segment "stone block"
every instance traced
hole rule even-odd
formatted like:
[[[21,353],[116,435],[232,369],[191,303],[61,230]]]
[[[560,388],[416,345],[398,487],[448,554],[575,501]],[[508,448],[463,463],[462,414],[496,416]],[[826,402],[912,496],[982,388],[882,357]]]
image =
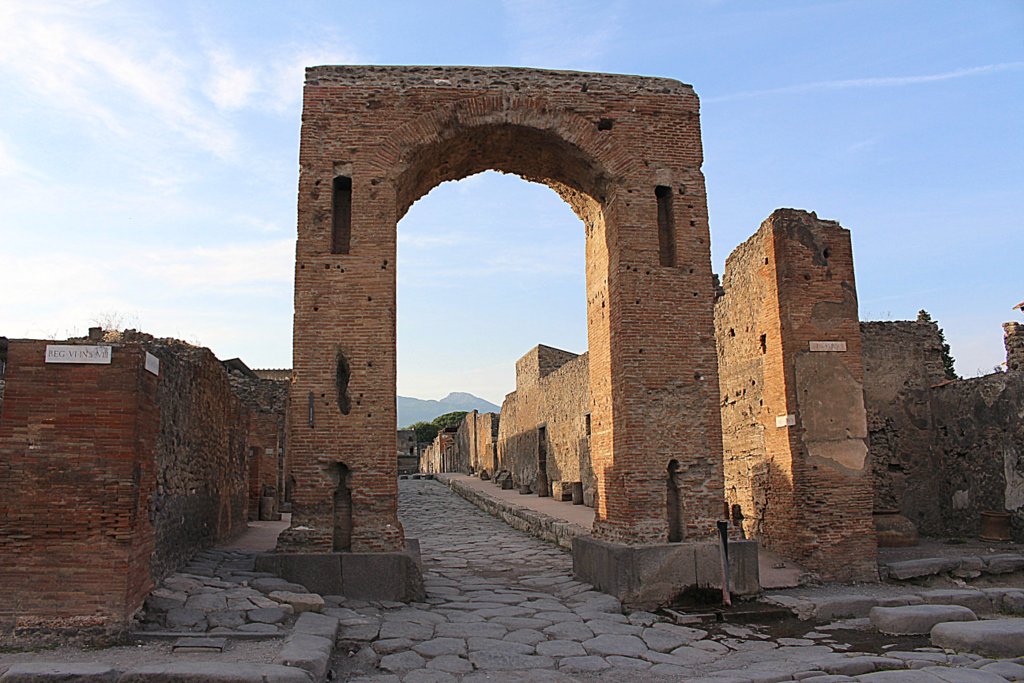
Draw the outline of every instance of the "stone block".
[[[333,640],[310,634],[293,632],[287,639],[276,659],[275,664],[302,669],[311,673],[315,681],[321,681],[325,679],[329,662],[335,645]]]
[[[993,658],[1011,658],[1024,656],[1024,619],[1004,619],[969,622],[947,622],[938,624],[933,627],[930,636],[933,645],[961,652],[967,652]]]
[[[35,662],[13,664],[0,678],[1,683],[69,683],[73,682],[92,683],[113,683],[118,680],[120,672],[105,664],[91,663],[58,663]]]
[[[303,669],[277,665],[261,665],[233,662],[172,662],[135,667],[126,672],[118,679],[118,683],[250,683],[255,680],[264,683],[310,683],[309,675]]]
[[[888,576],[893,579],[904,580],[939,574],[951,571],[960,566],[960,561],[955,559],[941,558],[925,558],[891,563],[887,564]]]
[[[611,543],[588,536],[576,536],[572,543],[574,574],[577,580],[588,582],[597,588],[618,598],[630,609],[651,609],[667,604],[689,588],[697,586],[720,588],[721,573],[717,543],[711,542],[701,543],[697,542],[648,545],[628,545]],[[749,594],[758,591],[756,542],[745,541],[730,544],[730,572],[735,594]]]
[[[997,554],[983,557],[986,572],[994,574],[1010,573],[1024,569],[1024,555],[1014,554]]]
[[[926,604],[895,607],[873,607],[868,614],[873,627],[882,633],[892,635],[905,635],[928,634],[937,623],[955,621],[974,621],[978,618],[969,608],[957,605]]]
[[[969,589],[939,589],[937,590],[923,591],[919,594],[927,604],[948,605],[961,605],[979,613],[989,613],[993,611],[992,601],[988,595],[981,591]]]
[[[335,617],[325,615],[312,612],[301,613],[293,627],[293,632],[319,636],[334,642],[337,636],[339,625],[339,620]]]

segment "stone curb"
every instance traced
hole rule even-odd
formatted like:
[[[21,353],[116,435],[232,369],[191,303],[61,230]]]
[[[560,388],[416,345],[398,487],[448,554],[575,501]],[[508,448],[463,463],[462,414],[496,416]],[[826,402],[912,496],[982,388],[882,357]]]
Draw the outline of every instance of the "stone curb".
[[[190,662],[184,661],[133,667],[122,671],[102,664],[70,663],[32,663],[14,664],[0,678],[1,683],[63,683],[72,681],[86,683],[246,683],[260,680],[264,683],[314,683],[311,674],[300,668],[275,665],[253,665],[244,663],[204,662]]]
[[[894,607],[920,604],[943,605],[959,605],[983,614],[997,614],[1001,611],[1016,612],[1016,602],[1011,610],[1009,601],[1016,601],[1018,595],[1024,595],[1024,588],[989,588],[982,590],[975,589],[923,590],[911,591],[899,596],[871,596],[854,593],[824,596],[819,598],[790,595],[783,593],[769,593],[762,596],[762,601],[788,609],[801,620],[813,620],[823,622],[846,618],[865,618],[873,607]]]
[[[955,576],[962,574],[967,578],[975,578],[983,574],[994,575],[1010,573],[1024,569],[1024,555],[1012,553],[954,558],[928,558],[891,562],[878,565],[882,579],[901,581],[949,573]]]
[[[463,498],[493,516],[502,520],[514,528],[525,532],[542,540],[555,543],[563,548],[571,550],[573,537],[587,535],[589,531],[577,525],[528,508],[495,498],[471,488],[460,482],[438,473],[434,478]]]

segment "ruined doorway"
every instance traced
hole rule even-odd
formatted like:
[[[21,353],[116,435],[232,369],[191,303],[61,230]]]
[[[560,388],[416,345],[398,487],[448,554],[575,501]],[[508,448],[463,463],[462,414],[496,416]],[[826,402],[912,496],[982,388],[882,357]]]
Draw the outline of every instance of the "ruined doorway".
[[[676,453],[686,452],[687,530],[708,536],[720,511],[723,494],[717,368],[713,322],[713,293],[697,97],[690,86],[668,79],[602,74],[497,68],[324,66],[307,69],[301,142],[290,441],[294,471],[300,481],[291,528],[281,535],[279,547],[307,551],[330,549],[333,539],[326,533],[329,490],[319,463],[322,457],[343,457],[351,468],[353,551],[391,551],[404,549],[404,534],[397,514],[395,292],[396,225],[415,201],[443,182],[493,169],[552,187],[584,224],[587,322],[592,425],[591,452],[597,500],[594,533],[603,540],[633,544],[663,542],[666,537],[664,463]],[[348,411],[339,410],[336,359],[341,353],[348,362]]]
[[[548,446],[547,427],[542,425],[537,428],[537,471],[535,487],[537,495],[541,497],[546,497],[550,496],[550,486],[548,474]]]

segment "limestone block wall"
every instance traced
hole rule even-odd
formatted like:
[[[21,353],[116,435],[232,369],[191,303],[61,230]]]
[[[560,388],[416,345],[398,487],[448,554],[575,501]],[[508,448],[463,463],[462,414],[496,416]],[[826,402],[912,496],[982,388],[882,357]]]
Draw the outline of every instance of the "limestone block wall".
[[[878,577],[872,515],[873,483],[867,463],[867,430],[856,294],[849,232],[833,221],[820,220],[814,213],[780,208],[763,223],[756,234],[729,256],[715,315],[719,357],[726,491],[729,502],[741,506],[745,529],[768,546],[833,580],[868,580]]]
[[[144,339],[113,344],[110,365],[46,364],[44,360],[47,341],[11,340],[8,359],[6,397],[0,416],[0,581],[6,596],[0,607],[0,642],[30,642],[55,636],[101,637],[122,629],[157,580],[180,565],[198,548],[228,537],[245,527],[245,446],[248,415],[243,405],[232,395],[224,369],[208,350]],[[159,376],[145,369],[147,351],[160,360]]]
[[[590,400],[588,353],[578,355],[549,347],[538,346],[517,363],[517,388],[503,401],[498,432],[498,458],[500,468],[510,471],[517,485],[526,484],[537,490],[557,482],[583,481],[589,498],[593,501],[594,477],[590,459],[590,447],[587,429]],[[545,435],[546,467],[542,472],[538,467],[539,437],[542,426]],[[537,373],[536,368],[545,368],[544,374]],[[532,362],[536,358],[544,359],[543,363]]]

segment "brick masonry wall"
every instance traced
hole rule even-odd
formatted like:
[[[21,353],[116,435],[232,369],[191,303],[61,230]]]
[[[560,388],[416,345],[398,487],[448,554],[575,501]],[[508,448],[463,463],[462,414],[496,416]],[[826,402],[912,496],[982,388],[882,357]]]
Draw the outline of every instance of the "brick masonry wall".
[[[943,532],[940,502],[936,494],[943,472],[934,461],[935,428],[931,403],[931,387],[945,380],[939,329],[933,321],[861,322],[865,402],[868,416],[870,461],[875,483],[874,510],[896,510],[916,524],[920,533],[936,535]]]
[[[395,462],[390,455],[395,431],[395,284],[396,224],[412,203],[440,183],[492,168],[550,185],[573,207],[585,225],[593,464],[598,491],[595,531],[602,538],[634,544],[666,539],[664,472],[668,461],[681,456],[687,461],[693,535],[710,536],[722,502],[721,441],[712,305],[712,281],[697,98],[691,87],[670,79],[506,68],[329,66],[307,69],[300,151],[300,164],[290,445],[296,486],[293,526],[279,540],[281,550],[331,550],[333,471],[342,462],[352,470],[353,551],[382,551],[402,548],[403,532],[397,516]],[[347,254],[332,251],[332,183],[339,176],[351,178],[351,227]],[[662,265],[656,187],[666,187],[673,206],[666,227],[675,256]]]
[[[819,220],[813,213],[780,208],[763,223],[756,235],[738,248],[727,261],[722,295],[716,305],[716,328],[719,350],[727,496],[742,508],[746,528],[768,546],[832,580],[869,580],[876,577],[874,528],[871,516],[873,489],[867,458],[867,426],[864,402],[860,334],[849,232],[832,221]]]
[[[1008,371],[1015,372],[1024,372],[1024,324],[1013,322],[1003,323],[1004,335],[1004,343],[1006,351],[1006,366]]]
[[[232,390],[248,408],[249,416],[247,443],[247,457],[249,465],[248,484],[248,513],[250,520],[258,517],[259,503],[264,491],[272,489],[274,497],[281,503],[284,492],[284,463],[286,458],[285,437],[285,417],[287,412],[289,381],[247,377],[237,372],[228,372]]]
[[[585,481],[593,495],[593,478],[590,456],[589,438],[586,432],[586,416],[590,409],[588,354],[577,355],[547,347],[539,347],[543,351],[540,355],[559,359],[559,364],[547,363],[547,373],[539,377],[532,372],[520,372],[534,366],[530,363],[517,363],[517,387],[503,400],[498,435],[498,455],[500,468],[511,472],[516,485],[526,484],[538,490],[538,427],[544,425],[546,429],[547,448],[545,477],[541,480],[548,483]],[[524,359],[538,356],[536,347]],[[544,353],[545,348],[559,353]]]
[[[10,343],[6,396],[0,420],[0,557],[0,584],[8,590],[0,610],[0,642],[27,642],[54,636],[100,637],[123,628],[158,578],[180,565],[197,548],[244,528],[244,452],[246,413],[231,395],[223,369],[208,350],[155,343],[113,344],[111,365],[44,364],[46,341],[15,340]],[[161,360],[159,378],[144,369],[146,349]]]

